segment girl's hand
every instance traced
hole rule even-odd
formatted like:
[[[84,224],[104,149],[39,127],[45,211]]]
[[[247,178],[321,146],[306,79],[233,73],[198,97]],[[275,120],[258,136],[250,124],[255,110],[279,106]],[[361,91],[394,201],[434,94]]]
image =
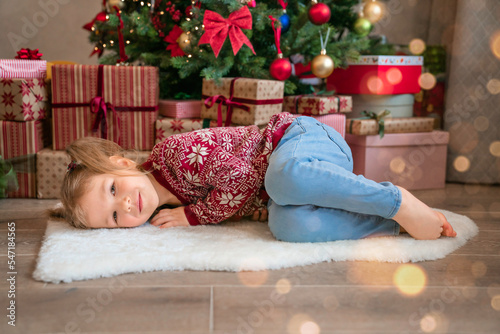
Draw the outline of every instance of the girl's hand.
[[[172,209],[164,209],[159,211],[159,213],[152,218],[150,223],[155,226],[159,226],[161,228],[166,228],[178,226],[190,226],[190,225],[184,212],[184,207],[183,206]]]
[[[256,210],[251,218],[254,221],[258,221],[263,222],[267,221],[268,216],[268,212],[266,208],[264,208],[260,210]]]

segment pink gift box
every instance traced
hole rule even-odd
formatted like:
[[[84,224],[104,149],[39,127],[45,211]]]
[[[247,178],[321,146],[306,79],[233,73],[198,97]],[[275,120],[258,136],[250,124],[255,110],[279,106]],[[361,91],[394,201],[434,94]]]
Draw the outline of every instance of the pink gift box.
[[[200,118],[201,114],[202,102],[199,100],[159,100],[159,115],[166,117],[182,119],[191,118]]]
[[[0,78],[39,78],[44,79],[47,75],[47,64],[46,60],[37,60],[15,59],[0,59]]]
[[[311,116],[320,122],[329,126],[333,128],[338,132],[345,138],[346,122],[346,115],[344,114],[329,114],[327,115]]]
[[[361,56],[358,62],[349,63],[348,68],[344,69],[338,68],[327,78],[327,90],[335,90],[337,94],[374,94],[378,95],[387,94],[412,94],[417,93],[421,90],[418,81],[422,71],[423,57],[419,56]]]
[[[353,155],[354,173],[362,175],[377,182],[389,181],[407,189],[424,189],[443,188],[445,184],[447,146],[449,139],[449,133],[441,130],[423,133],[403,133],[387,134],[381,139],[378,135],[364,136],[346,134],[346,140],[350,147]]]

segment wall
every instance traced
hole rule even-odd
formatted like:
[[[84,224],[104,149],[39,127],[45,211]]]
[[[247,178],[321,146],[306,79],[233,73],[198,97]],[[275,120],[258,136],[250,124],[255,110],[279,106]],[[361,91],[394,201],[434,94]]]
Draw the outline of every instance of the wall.
[[[25,47],[33,49],[39,48],[40,52],[44,54],[43,59],[50,60],[68,60],[86,64],[97,64],[97,56],[88,58],[94,47],[88,42],[88,33],[80,27],[92,20],[101,9],[101,2],[97,0],[0,0],[0,58],[13,58],[21,47]]]

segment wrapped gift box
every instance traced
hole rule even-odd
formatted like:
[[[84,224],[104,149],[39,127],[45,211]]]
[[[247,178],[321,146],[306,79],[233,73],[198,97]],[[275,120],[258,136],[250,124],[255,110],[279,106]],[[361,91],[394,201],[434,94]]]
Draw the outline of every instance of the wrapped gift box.
[[[44,119],[50,117],[49,90],[48,92],[47,85],[43,79],[0,79],[0,120],[17,121],[28,121]]]
[[[443,188],[445,184],[447,146],[449,139],[449,132],[439,131],[422,133],[388,134],[381,139],[377,136],[359,136],[347,134],[346,140],[350,147],[353,155],[354,173],[363,175],[367,178],[379,182],[388,181],[408,189],[422,189]]]
[[[338,68],[327,78],[327,90],[334,90],[339,94],[412,94],[417,93],[421,90],[418,81],[422,71],[423,57],[419,56],[361,56],[359,61],[349,63],[348,68],[344,69]]]
[[[226,126],[232,123],[240,125],[258,125],[267,124],[272,115],[282,112],[284,85],[282,81],[255,79],[245,78],[222,78],[220,87],[214,80],[209,80],[203,79],[203,86],[202,90],[203,102],[201,113],[201,118],[206,118],[218,120],[220,126],[224,120]],[[229,108],[229,118],[227,116]]]
[[[36,160],[37,198],[50,199],[60,198],[61,187],[65,175],[67,171],[67,167],[70,161],[69,155],[64,151],[55,151],[49,148],[45,148],[36,154]],[[151,152],[149,151],[129,151],[124,154],[124,156],[141,164],[146,161]]]
[[[156,122],[156,143],[160,142],[170,136],[174,134],[183,133],[191,131],[198,130],[204,128],[204,120],[199,118],[195,119],[182,119],[170,118],[164,117],[166,118],[159,118]]]
[[[202,102],[198,100],[159,100],[159,115],[166,117],[183,119],[190,118],[201,118],[201,110]]]
[[[434,126],[434,119],[429,117],[411,117],[407,118],[385,118],[384,123],[385,123],[384,130],[384,134],[393,133],[402,133],[425,132],[429,132],[433,130]],[[379,133],[379,123],[374,119],[347,119],[346,126],[346,132],[350,134],[359,135],[375,135]]]
[[[297,95],[295,96],[288,96],[284,97],[283,106],[283,111],[305,115],[321,115],[337,113],[346,113],[352,111],[353,105],[351,96],[331,96]]]
[[[314,116],[310,116],[323,123],[333,128],[343,136],[341,137],[345,137],[346,121],[346,115],[341,113],[337,114],[333,114]]]
[[[378,95],[357,94],[353,95],[352,94],[353,104],[352,112],[347,115],[348,118],[357,118],[362,117],[362,111],[369,111],[378,112],[382,110],[390,110],[392,118],[413,117],[413,107],[415,99],[413,94]]]
[[[125,149],[150,150],[154,145],[154,124],[158,114],[158,68],[147,66],[68,65],[57,65],[52,66],[52,101],[53,123],[53,148],[60,151],[77,138],[92,136],[113,140]]]
[[[433,117],[435,121],[434,127],[437,129],[441,128],[443,124],[444,113],[445,107],[445,81],[438,81],[432,89],[428,90],[422,90],[418,93],[414,95],[415,97],[414,110],[413,108],[414,115],[424,117]]]
[[[47,62],[44,60],[37,60],[15,59],[0,59],[0,78],[38,78],[42,79],[46,77],[47,73]]]
[[[8,197],[36,198],[36,182],[35,165],[36,153],[49,144],[50,120],[44,121],[28,121],[24,122],[4,121],[0,121],[0,156],[7,161],[12,164],[17,175],[17,179],[19,184],[19,190],[7,193]]]

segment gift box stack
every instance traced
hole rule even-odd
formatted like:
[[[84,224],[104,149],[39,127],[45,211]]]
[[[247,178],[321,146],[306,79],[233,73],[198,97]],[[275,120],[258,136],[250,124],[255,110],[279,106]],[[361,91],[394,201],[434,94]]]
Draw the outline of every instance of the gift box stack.
[[[249,125],[266,126],[271,116],[282,111],[284,83],[280,81],[245,78],[221,78],[220,82],[204,79],[202,87],[202,101],[160,101],[160,113],[161,117],[156,123],[156,141],[160,142],[170,135],[211,127],[230,126],[245,126]]]
[[[59,198],[60,188],[70,160],[64,149],[73,141],[79,138],[90,136],[98,137],[114,141],[127,150],[133,150],[137,153],[131,153],[131,157],[140,162],[148,157],[154,145],[155,122],[158,115],[158,87],[159,77],[158,68],[146,66],[75,65],[52,65],[52,137],[53,145],[51,149],[45,149],[37,153],[37,175],[38,181],[37,198]]]
[[[423,55],[424,57],[424,70],[436,79],[435,85],[421,89],[415,96],[414,110],[413,111],[415,116],[426,116],[433,117],[435,121],[434,126],[435,129],[441,129],[443,126],[443,121],[445,106],[445,97],[446,57],[446,51],[444,46],[427,46]]]
[[[29,198],[36,198],[36,154],[46,146],[50,145],[50,120],[51,112],[49,99],[50,91],[45,79],[47,64],[45,60],[31,58],[30,52],[26,51],[26,56],[19,59],[0,59],[0,158],[12,166],[17,178],[18,190],[11,189],[7,191],[6,196],[14,198],[18,197]],[[38,50],[34,50],[36,58],[40,58],[41,54],[38,54]],[[23,50],[17,53],[22,54]]]
[[[320,94],[288,96],[284,97],[283,110],[292,113],[312,117],[323,123],[328,125],[345,137],[346,113],[352,112],[352,96],[324,94],[318,93]]]
[[[353,98],[353,111],[348,117],[346,124],[346,139],[352,150],[354,161],[354,173],[362,175],[378,182],[389,181],[409,189],[427,189],[444,187],[446,166],[446,154],[448,139],[448,133],[441,131],[434,131],[434,119],[430,117],[413,117],[414,94],[420,91],[419,80],[422,72],[423,56],[362,56],[358,62],[352,63],[345,69],[337,69],[327,80],[327,89],[334,90],[340,94],[351,94]]]

